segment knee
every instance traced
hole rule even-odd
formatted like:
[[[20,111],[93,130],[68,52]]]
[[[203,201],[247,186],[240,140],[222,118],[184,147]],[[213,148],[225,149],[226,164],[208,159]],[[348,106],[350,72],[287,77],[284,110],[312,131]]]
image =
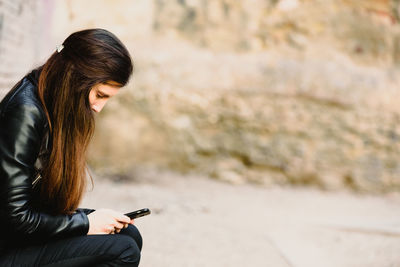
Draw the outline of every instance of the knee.
[[[118,239],[118,245],[119,247],[117,252],[116,255],[115,263],[118,263],[118,267],[120,265],[127,265],[138,266],[138,265],[140,261],[141,254],[140,253],[140,249],[135,241],[131,238],[127,236],[120,236]]]
[[[121,231],[120,234],[127,235],[134,239],[140,251],[142,248],[143,240],[141,235],[139,231],[136,226],[132,225],[129,225],[129,226]]]

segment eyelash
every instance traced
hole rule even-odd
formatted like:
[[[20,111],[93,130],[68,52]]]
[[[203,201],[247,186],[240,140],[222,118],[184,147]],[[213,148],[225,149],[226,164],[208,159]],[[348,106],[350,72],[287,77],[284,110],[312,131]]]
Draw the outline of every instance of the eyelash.
[[[99,99],[105,98],[105,96],[97,94],[97,96],[96,94],[97,98],[101,98]]]

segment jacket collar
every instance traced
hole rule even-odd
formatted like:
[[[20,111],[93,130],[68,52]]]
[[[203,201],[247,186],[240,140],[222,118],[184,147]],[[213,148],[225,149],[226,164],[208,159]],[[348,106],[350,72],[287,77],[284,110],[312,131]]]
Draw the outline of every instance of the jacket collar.
[[[38,83],[40,74],[42,70],[42,67],[38,67],[38,68],[32,70],[27,76],[28,79],[37,87],[38,87]]]

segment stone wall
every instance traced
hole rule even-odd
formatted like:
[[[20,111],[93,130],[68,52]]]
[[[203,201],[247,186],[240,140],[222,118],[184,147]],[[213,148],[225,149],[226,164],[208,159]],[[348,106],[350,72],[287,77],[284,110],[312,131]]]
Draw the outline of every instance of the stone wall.
[[[323,1],[315,0],[246,0],[242,1],[228,0],[215,1],[211,0],[157,0],[155,5],[154,28],[157,32],[168,33],[174,32],[200,45],[220,50],[232,49],[239,51],[274,49],[280,45],[288,45],[301,50],[317,43],[337,48],[354,57],[366,60],[375,60],[391,62],[398,60],[398,42],[399,34],[394,34],[393,28],[399,23],[399,0],[327,0]]]
[[[120,96],[109,103],[100,117],[94,143],[91,161],[97,168],[114,167],[120,172],[126,168],[126,173],[146,164],[171,167],[178,170],[202,172],[216,178],[236,183],[251,182],[265,184],[304,184],[317,186],[326,189],[350,188],[369,191],[394,190],[400,186],[400,158],[399,154],[400,118],[397,102],[400,96],[397,89],[400,71],[388,71],[371,67],[366,69],[353,63],[314,58],[298,60],[275,53],[263,53],[238,55],[233,53],[217,53],[187,45],[164,44],[153,45],[151,51],[140,50],[137,63],[140,69],[134,78],[134,86],[123,89]],[[158,56],[154,57],[155,50]]]
[[[100,169],[106,166],[115,168],[117,173],[125,172],[129,176],[133,169],[149,164],[171,167],[178,170],[202,172],[216,178],[236,183],[246,182],[312,185],[326,189],[350,188],[356,190],[376,191],[397,190],[400,186],[400,126],[398,49],[398,1],[350,1],[288,1],[228,1],[170,1],[156,0],[154,4],[153,36],[159,36],[150,41],[138,39],[129,46],[135,51],[137,71],[134,76],[134,83],[124,91],[121,98],[113,101],[100,118],[90,161]]]
[[[51,11],[51,1],[42,0],[38,1],[34,0],[0,0],[0,99],[4,96],[7,91],[25,74],[32,68],[43,60],[44,51],[48,48],[48,33]]]

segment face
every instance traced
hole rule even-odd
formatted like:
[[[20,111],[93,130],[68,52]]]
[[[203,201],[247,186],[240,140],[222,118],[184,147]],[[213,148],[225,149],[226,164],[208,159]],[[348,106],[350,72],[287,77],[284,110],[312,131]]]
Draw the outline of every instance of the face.
[[[89,94],[89,100],[90,106],[93,111],[97,113],[101,111],[109,99],[118,93],[119,89],[122,86],[116,82],[110,81],[106,83],[101,83],[94,86],[92,88]]]

